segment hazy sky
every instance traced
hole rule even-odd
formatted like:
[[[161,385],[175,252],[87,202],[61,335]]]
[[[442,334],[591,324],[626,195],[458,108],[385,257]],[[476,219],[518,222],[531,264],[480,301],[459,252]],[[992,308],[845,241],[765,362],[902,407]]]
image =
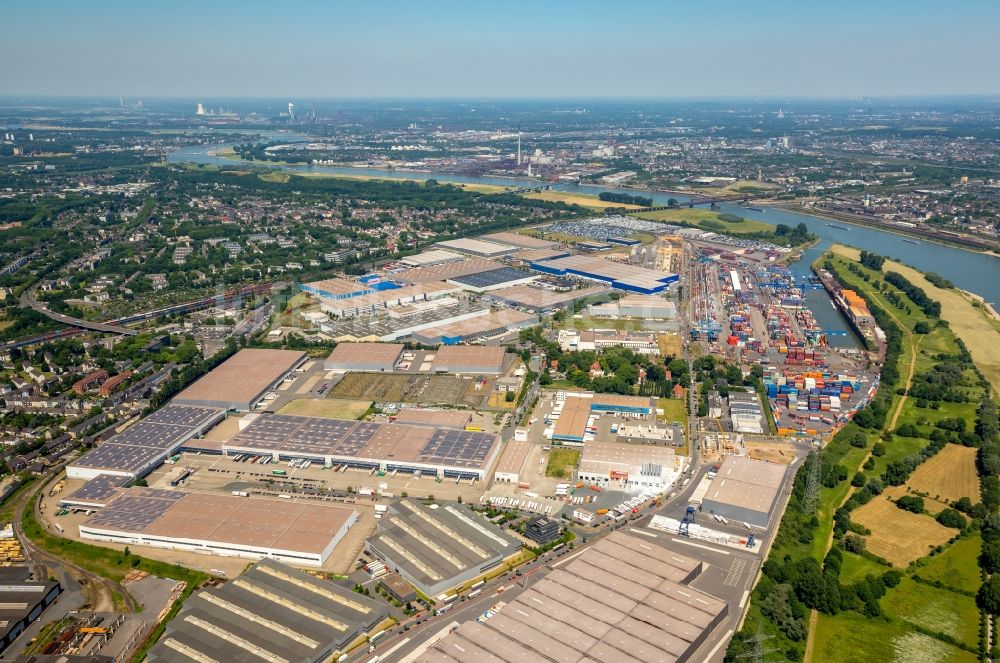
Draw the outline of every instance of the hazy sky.
[[[980,93],[1000,94],[1000,0],[865,0],[730,1],[726,0],[597,1],[503,0],[496,2],[357,0],[350,2],[135,0],[64,1],[9,0],[0,6],[0,94],[252,97],[463,96],[875,96]]]

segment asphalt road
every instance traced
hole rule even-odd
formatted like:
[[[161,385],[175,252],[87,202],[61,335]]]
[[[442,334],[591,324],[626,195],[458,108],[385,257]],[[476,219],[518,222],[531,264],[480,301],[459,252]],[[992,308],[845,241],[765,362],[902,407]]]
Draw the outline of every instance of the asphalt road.
[[[22,307],[29,307],[57,322],[75,327],[96,331],[126,335],[136,335],[138,331],[116,325],[89,321],[61,314],[50,310],[37,300],[34,286],[25,290],[22,294],[19,302]]]

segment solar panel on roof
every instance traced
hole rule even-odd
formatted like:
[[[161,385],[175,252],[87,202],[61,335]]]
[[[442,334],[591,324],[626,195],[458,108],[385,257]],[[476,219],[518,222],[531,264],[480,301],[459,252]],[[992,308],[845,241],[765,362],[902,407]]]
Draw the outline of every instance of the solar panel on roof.
[[[532,275],[516,269],[508,267],[503,267],[498,269],[451,278],[450,280],[465,285],[476,288],[487,287],[499,284],[523,279],[531,277]]]

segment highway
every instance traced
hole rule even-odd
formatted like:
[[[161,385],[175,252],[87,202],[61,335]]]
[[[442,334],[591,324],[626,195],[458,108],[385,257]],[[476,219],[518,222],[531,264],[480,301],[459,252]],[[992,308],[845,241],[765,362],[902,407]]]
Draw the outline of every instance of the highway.
[[[50,310],[37,300],[35,293],[35,285],[23,291],[19,302],[22,307],[29,307],[54,321],[74,327],[95,331],[125,335],[136,335],[138,331],[111,323],[93,322],[61,314]]]

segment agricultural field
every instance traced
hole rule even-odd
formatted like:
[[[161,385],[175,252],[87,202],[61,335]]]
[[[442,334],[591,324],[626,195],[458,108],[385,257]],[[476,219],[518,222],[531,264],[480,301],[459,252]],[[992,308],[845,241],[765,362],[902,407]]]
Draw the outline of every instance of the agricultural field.
[[[475,379],[443,375],[411,375],[368,373],[349,373],[330,390],[328,398],[348,400],[364,400],[378,402],[406,402],[442,404],[463,404],[477,407],[493,387],[490,379],[477,390]]]
[[[979,500],[979,479],[975,463],[977,450],[975,448],[949,444],[934,456],[923,463],[911,474],[906,485],[918,493],[922,493],[939,502],[949,503],[967,496],[975,502]]]
[[[914,572],[928,582],[938,582],[947,587],[964,592],[977,592],[981,584],[980,574],[977,559],[981,549],[982,541],[980,535],[963,536],[941,553],[921,561],[920,565]]]
[[[578,465],[581,455],[581,451],[577,449],[561,447],[553,447],[549,453],[546,469],[546,477],[569,478],[573,476],[573,472]]]
[[[887,560],[898,567],[905,567],[911,562],[926,555],[935,547],[946,543],[956,535],[956,530],[944,527],[928,516],[904,511],[891,502],[883,495],[872,500],[852,513],[852,521],[857,523],[871,530],[871,535],[866,537],[867,550]]]
[[[307,416],[336,419],[357,419],[366,413],[373,401],[364,400],[346,400],[329,398],[325,399],[314,399],[304,398],[290,401],[279,410],[278,414]]]
[[[632,215],[642,219],[667,222],[677,222],[699,227],[708,222],[708,229],[714,230],[716,225],[721,226],[721,232],[736,234],[742,234],[762,232],[769,233],[775,230],[774,225],[760,221],[743,218],[737,222],[731,222],[720,219],[720,213],[709,210],[696,208],[681,208],[676,209],[637,213]]]

